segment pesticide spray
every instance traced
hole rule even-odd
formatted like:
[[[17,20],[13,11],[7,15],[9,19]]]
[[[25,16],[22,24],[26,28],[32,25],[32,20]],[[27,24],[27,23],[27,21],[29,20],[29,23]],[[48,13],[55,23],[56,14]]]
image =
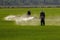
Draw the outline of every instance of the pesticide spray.
[[[29,16],[26,15],[22,16],[13,15],[9,15],[5,17],[4,16],[4,20],[9,21],[13,21],[18,25],[38,25],[39,19],[35,18],[37,17]]]

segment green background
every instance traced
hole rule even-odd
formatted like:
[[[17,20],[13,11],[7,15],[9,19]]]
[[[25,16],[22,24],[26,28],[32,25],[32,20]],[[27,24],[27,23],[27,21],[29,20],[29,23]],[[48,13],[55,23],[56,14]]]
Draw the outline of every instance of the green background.
[[[26,14],[28,10],[30,10],[32,14],[33,15],[39,17],[39,15],[42,9],[44,10],[46,14],[46,18],[49,18],[51,15],[51,17],[60,16],[60,8],[0,8],[0,40],[60,40],[60,26],[56,25],[57,26],[53,25],[48,26],[50,25],[42,26],[38,25],[32,26],[33,25],[29,26],[31,25],[20,26],[22,25],[17,25],[12,21],[5,21],[4,18],[5,16],[10,15],[22,15]]]

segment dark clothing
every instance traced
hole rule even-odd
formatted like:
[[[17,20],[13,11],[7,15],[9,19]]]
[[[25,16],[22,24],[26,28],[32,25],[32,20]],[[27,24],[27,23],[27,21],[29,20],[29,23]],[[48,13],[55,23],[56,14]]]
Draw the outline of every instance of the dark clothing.
[[[45,13],[43,12],[41,12],[40,15],[41,22],[41,26],[44,26],[45,24]]]
[[[41,21],[41,26],[44,26],[45,24],[45,20],[43,18]]]
[[[43,12],[40,13],[40,18],[43,19],[45,19],[45,13]]]
[[[31,12],[29,10],[27,14],[29,17],[31,14]]]

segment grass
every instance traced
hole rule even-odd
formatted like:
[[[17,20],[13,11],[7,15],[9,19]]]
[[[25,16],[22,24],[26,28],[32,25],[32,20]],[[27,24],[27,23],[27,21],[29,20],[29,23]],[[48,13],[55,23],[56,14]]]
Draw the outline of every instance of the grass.
[[[0,39],[3,40],[60,40],[60,27],[58,26],[18,26],[12,25],[8,26],[10,25],[5,25],[4,27],[0,27]]]
[[[1,9],[0,10],[0,40],[60,40],[60,26],[56,25],[57,26],[53,25],[48,26],[50,25],[42,26],[39,25],[35,26],[37,25],[33,26],[29,25],[31,26],[28,25],[24,26],[19,25],[15,25],[15,23],[11,21],[7,21],[3,20],[4,17],[11,14],[15,15],[19,15],[17,14],[21,15],[26,14],[28,9],[30,9],[32,13],[32,15],[37,15],[35,16],[40,17],[38,16],[41,10],[41,8],[3,8]],[[60,16],[60,8],[44,8],[44,10],[46,13],[46,18],[53,17]]]

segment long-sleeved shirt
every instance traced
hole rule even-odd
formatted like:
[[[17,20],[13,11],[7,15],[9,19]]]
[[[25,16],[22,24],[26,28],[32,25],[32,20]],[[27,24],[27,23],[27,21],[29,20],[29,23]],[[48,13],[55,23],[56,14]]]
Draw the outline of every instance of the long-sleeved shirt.
[[[40,14],[40,18],[43,19],[45,19],[45,12],[41,12]]]

